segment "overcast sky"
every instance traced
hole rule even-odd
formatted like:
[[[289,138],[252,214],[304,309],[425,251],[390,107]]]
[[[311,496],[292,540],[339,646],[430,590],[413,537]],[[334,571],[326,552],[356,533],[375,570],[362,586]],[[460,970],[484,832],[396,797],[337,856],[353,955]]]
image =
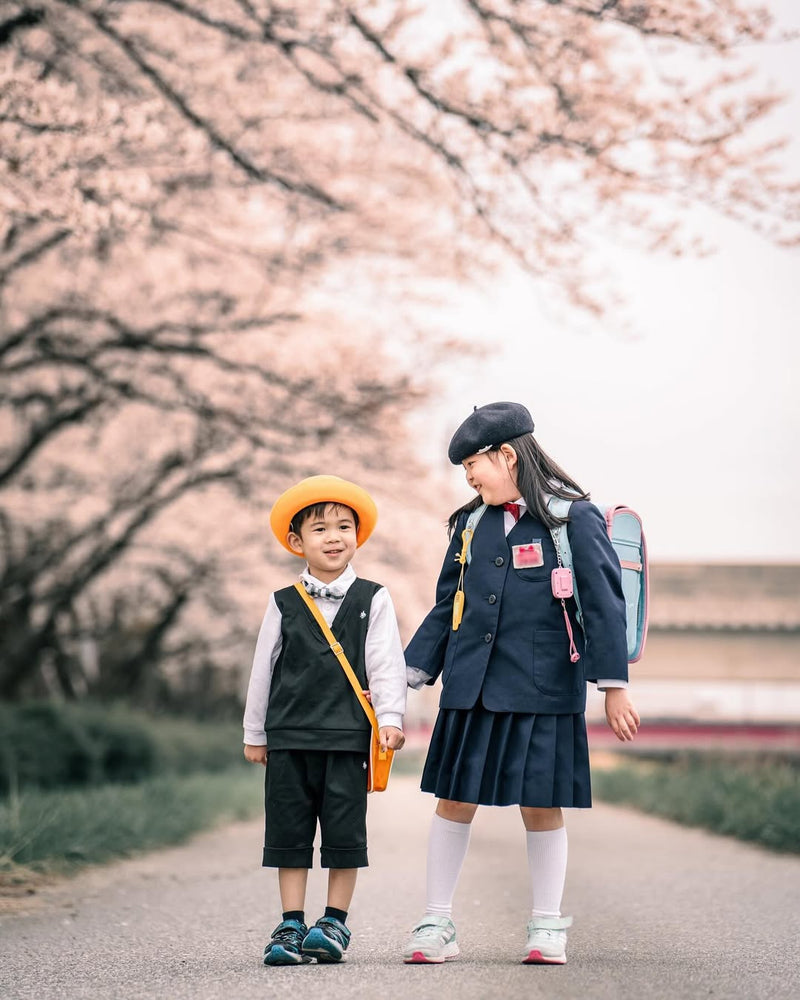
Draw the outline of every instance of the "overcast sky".
[[[579,330],[544,314],[528,278],[513,274],[479,292],[461,291],[446,315],[456,332],[497,343],[486,361],[453,364],[437,410],[425,420],[430,464],[447,468],[446,445],[455,426],[476,406],[504,398],[525,402],[533,414],[540,443],[598,500],[626,502],[643,514],[651,556],[659,560],[707,559],[717,561],[800,560],[800,529],[795,511],[800,465],[800,250],[780,250],[740,226],[708,215],[695,219],[719,249],[712,258],[678,260],[635,253],[616,254],[611,263],[619,269],[636,337],[627,337],[612,329]],[[793,94],[791,101],[771,117],[775,132],[794,135],[786,160],[800,180],[800,41],[759,55],[765,76]],[[800,3],[776,0],[769,6],[784,13],[784,22],[800,26]],[[565,394],[563,379],[571,386],[572,400]],[[455,469],[448,473],[457,483],[462,475]]]

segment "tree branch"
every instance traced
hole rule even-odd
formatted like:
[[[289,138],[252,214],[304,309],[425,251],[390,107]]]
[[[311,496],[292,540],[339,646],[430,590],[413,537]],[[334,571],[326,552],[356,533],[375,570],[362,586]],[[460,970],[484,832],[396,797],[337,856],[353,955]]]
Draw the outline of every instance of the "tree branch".
[[[238,149],[206,118],[194,110],[187,99],[182,95],[152,66],[143,57],[132,42],[117,31],[103,13],[97,10],[83,11],[78,0],[61,0],[68,6],[79,11],[107,38],[117,46],[183,118],[207,137],[211,145],[224,152],[237,167],[251,180],[261,183],[272,184],[283,190],[312,200],[331,210],[343,211],[345,206],[319,187],[308,182],[296,182],[284,175],[258,166],[248,156]]]
[[[39,24],[44,20],[45,16],[44,12],[39,8],[32,7],[24,10],[15,16],[0,22],[0,46],[7,44],[17,32],[23,29],[33,27]]]

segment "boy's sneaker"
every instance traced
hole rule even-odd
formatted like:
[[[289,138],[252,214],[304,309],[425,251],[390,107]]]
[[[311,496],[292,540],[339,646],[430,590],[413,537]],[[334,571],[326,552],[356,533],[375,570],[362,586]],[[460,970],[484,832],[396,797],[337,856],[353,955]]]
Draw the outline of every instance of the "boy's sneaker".
[[[526,956],[523,960],[523,964],[566,964],[566,947],[567,937],[566,928],[572,925],[572,917],[547,918],[543,917],[535,917],[527,925],[528,937],[526,947]]]
[[[289,919],[281,922],[272,933],[271,939],[264,950],[263,963],[268,966],[279,965],[293,965],[307,963],[311,960],[302,954],[302,943],[308,931],[307,925],[297,920]]]
[[[406,964],[418,964],[441,963],[458,955],[459,949],[456,939],[456,929],[451,919],[445,916],[427,915],[412,929],[412,936],[404,948],[403,959]]]
[[[322,916],[312,928],[308,930],[302,942],[302,954],[308,958],[316,958],[318,963],[334,963],[344,961],[346,957],[344,953],[350,941],[351,933],[345,924],[333,916]]]

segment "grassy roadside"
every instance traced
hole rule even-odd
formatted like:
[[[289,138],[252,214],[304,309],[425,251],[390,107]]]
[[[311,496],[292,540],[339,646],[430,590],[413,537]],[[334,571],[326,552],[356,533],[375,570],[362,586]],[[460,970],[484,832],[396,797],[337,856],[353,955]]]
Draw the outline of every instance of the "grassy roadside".
[[[218,773],[201,772],[188,775],[164,775],[132,784],[109,783],[94,787],[51,789],[30,788],[0,800],[0,895],[19,895],[46,876],[69,874],[87,866],[179,843],[198,832],[227,821],[257,817],[263,810],[263,769],[240,763]],[[394,770],[395,775],[419,772],[423,757],[421,753],[396,756]]]
[[[0,888],[23,878],[25,871],[66,874],[83,866],[181,842],[196,832],[221,822],[258,816],[263,807],[262,786],[264,770],[241,764],[221,772],[151,778],[133,785],[112,784],[89,788],[64,790],[28,790],[0,802]]]
[[[0,800],[0,895],[17,895],[20,887],[33,884],[42,875],[67,874],[89,865],[179,843],[193,834],[218,823],[258,816],[262,809],[263,770],[241,763],[215,773],[173,774],[150,778],[135,784],[114,784],[58,790],[30,788]],[[598,800],[627,805],[685,824],[750,841],[778,851],[800,853],[800,769],[797,759],[689,753],[634,760],[594,768],[593,789]],[[396,755],[395,775],[420,773],[422,751]]]
[[[242,762],[242,730],[239,721],[202,721],[147,713],[119,704],[33,702],[12,705],[0,703],[0,799],[35,789],[74,789],[116,783],[127,785],[160,776],[222,771]]]
[[[593,773],[593,790],[596,798],[617,804],[624,804],[674,821],[758,844],[776,851],[800,853],[800,762],[795,758],[771,755],[687,753],[624,762],[617,766],[596,769]]]

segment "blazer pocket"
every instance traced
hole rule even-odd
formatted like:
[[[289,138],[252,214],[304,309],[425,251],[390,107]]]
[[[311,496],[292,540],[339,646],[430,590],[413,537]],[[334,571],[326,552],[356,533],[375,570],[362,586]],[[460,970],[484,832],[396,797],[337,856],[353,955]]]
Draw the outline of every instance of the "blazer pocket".
[[[521,569],[515,569],[514,571],[518,579],[526,582],[537,583],[550,583],[550,570],[545,566],[540,567]]]
[[[543,693],[553,695],[580,694],[583,682],[582,663],[572,664],[569,655],[569,642],[566,630],[536,630],[534,637],[533,676],[536,687]]]

